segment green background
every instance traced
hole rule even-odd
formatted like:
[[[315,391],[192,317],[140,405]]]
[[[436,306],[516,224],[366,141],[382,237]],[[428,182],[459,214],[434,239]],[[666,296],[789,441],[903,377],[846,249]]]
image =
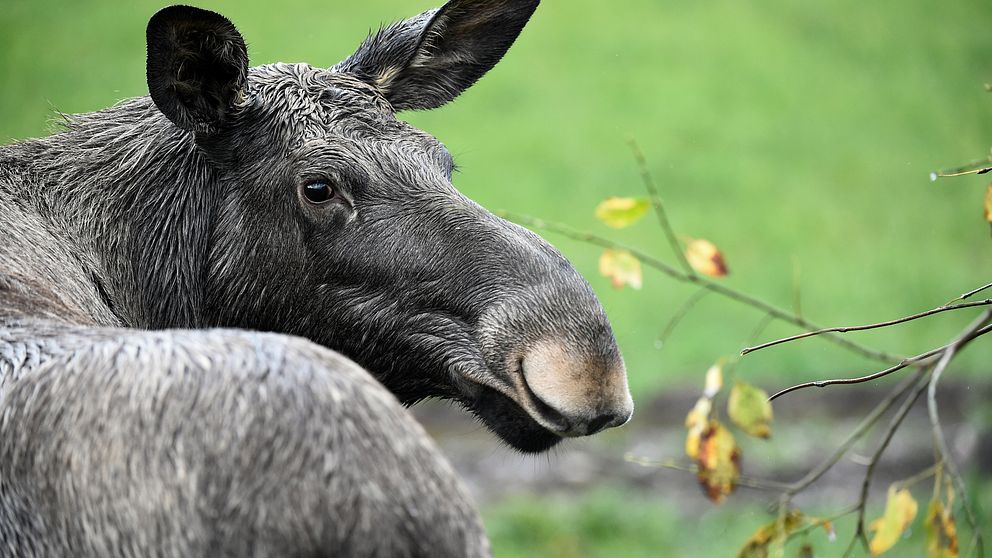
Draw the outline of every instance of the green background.
[[[792,308],[798,292],[804,315],[825,326],[867,323],[925,310],[990,280],[990,229],[981,216],[987,177],[968,177],[929,182],[929,172],[989,156],[992,139],[992,97],[982,85],[992,81],[992,7],[984,0],[878,2],[779,0],[764,1],[546,0],[516,45],[491,74],[451,105],[433,112],[403,115],[447,144],[462,169],[454,180],[461,190],[487,207],[531,214],[631,243],[674,262],[653,218],[620,232],[595,222],[591,212],[604,197],[644,194],[626,141],[633,138],[642,146],[679,234],[711,239],[722,248],[732,272],[723,282],[776,304]],[[0,143],[47,133],[55,110],[73,113],[99,109],[129,96],[144,95],[144,26],[159,2],[3,0],[0,10]],[[762,314],[711,295],[702,301],[661,349],[654,343],[660,330],[693,290],[646,269],[643,291],[613,290],[597,273],[598,249],[548,235],[591,281],[611,317],[626,359],[636,401],[647,401],[657,392],[700,383],[704,370],[719,357],[735,355],[748,340]],[[329,67],[349,54],[373,26],[435,6],[432,1],[249,1],[197,2],[231,17],[247,39],[253,64],[302,61]],[[881,367],[816,339],[748,356],[735,372],[773,391],[797,381],[870,372]],[[944,343],[973,316],[948,315],[856,338],[900,354],[915,354]],[[535,505],[510,503],[488,515],[501,555],[510,556],[514,512]],[[988,348],[980,343],[962,356],[951,372],[970,381],[988,381]],[[608,496],[589,496],[590,513],[613,502]],[[794,329],[776,324],[762,338],[792,334]],[[544,516],[572,524],[549,503]],[[678,529],[652,533],[666,541],[678,539]],[[654,542],[693,556],[692,546]],[[657,522],[674,512],[659,503]]]

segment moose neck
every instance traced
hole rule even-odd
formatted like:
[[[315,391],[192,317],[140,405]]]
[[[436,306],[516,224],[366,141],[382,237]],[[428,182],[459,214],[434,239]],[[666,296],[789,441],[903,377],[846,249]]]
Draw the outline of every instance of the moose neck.
[[[25,145],[32,180],[26,195],[44,219],[56,241],[71,246],[100,297],[121,325],[140,328],[195,327],[201,325],[207,248],[214,205],[210,197],[210,170],[197,150],[192,135],[173,127],[146,97],[129,100],[105,110],[69,118],[66,131]]]

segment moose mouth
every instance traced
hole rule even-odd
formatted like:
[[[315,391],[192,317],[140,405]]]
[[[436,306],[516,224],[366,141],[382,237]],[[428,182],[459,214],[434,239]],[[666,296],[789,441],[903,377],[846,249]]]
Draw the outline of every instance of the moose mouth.
[[[470,320],[449,315],[441,316],[433,314],[429,323],[431,330],[421,329],[417,334],[406,337],[410,353],[424,355],[422,362],[425,367],[439,367],[448,387],[441,392],[427,393],[421,391],[400,394],[401,401],[410,404],[426,397],[444,397],[456,401],[481,421],[483,425],[511,447],[524,453],[538,453],[546,451],[561,442],[563,438],[580,435],[573,421],[544,399],[528,384],[524,356],[519,356],[520,349],[504,349],[509,355],[490,354],[487,359],[486,351],[497,352],[479,340]]]
[[[558,444],[565,437],[558,432],[569,432],[569,420],[534,393],[525,380],[522,366],[519,362],[517,367],[509,373],[511,388],[502,386],[496,387],[487,382],[483,383],[471,377],[464,377],[471,382],[473,388],[462,402],[465,406],[483,422],[487,428],[512,447],[524,453],[538,453],[546,451]]]

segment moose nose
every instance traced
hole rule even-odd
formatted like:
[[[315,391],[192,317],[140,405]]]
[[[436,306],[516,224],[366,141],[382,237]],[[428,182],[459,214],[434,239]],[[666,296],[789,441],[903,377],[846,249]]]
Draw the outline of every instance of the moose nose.
[[[625,424],[633,414],[633,402],[629,392],[624,364],[616,352],[601,354],[569,347],[566,343],[548,340],[536,344],[528,350],[522,360],[522,406],[542,425],[561,436],[574,437],[594,434],[605,429]]]

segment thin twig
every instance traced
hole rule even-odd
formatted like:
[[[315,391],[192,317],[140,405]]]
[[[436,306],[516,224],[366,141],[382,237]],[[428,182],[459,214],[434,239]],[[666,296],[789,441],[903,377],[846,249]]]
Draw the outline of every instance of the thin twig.
[[[635,140],[632,139],[628,141],[640,173],[643,184],[647,191],[656,215],[673,252],[681,265],[685,274],[691,276],[696,275],[695,271],[689,263],[669,220],[657,187],[651,174],[644,154]]]
[[[801,479],[790,485],[786,492],[792,496],[800,492],[818,480],[841,459],[890,408],[911,388],[918,382],[924,371],[920,369],[915,375],[904,380],[895,387],[890,394],[877,405],[861,422],[831,455]]]
[[[780,391],[770,397],[769,402],[787,394],[799,390],[814,387],[825,387],[835,385],[848,385],[864,383],[881,378],[913,365],[920,365],[925,361],[943,353],[951,344],[949,344],[907,359],[894,366],[872,374],[855,378],[821,380],[795,385]],[[975,332],[974,337],[982,336],[992,331],[992,326],[986,326]]]
[[[968,175],[980,175],[992,172],[992,167],[981,167],[983,168],[970,169],[952,173],[937,172],[932,175],[932,180],[939,178],[956,177]]]
[[[992,283],[988,284],[968,292],[961,295],[956,299],[950,302],[949,304],[958,301],[967,299],[975,295],[992,287]]]
[[[939,460],[945,467],[949,475],[959,491],[966,517],[971,528],[976,537],[976,542],[979,555],[984,557],[984,545],[980,529],[973,509],[968,497],[966,488],[947,445],[940,422],[938,405],[936,398],[936,392],[941,376],[953,358],[971,341],[977,337],[980,330],[992,320],[992,310],[987,310],[968,328],[967,332],[946,350],[936,366],[929,382],[927,399],[929,416],[933,432],[935,447],[938,453]]]
[[[931,173],[931,180],[934,181],[938,178],[943,177],[947,177],[960,176],[964,174],[970,174],[982,169],[992,162],[992,156],[991,156],[980,159],[955,168],[936,171]]]
[[[943,465],[939,462],[923,470],[918,473],[897,482],[898,485],[903,488],[908,488],[924,480],[930,479],[936,475],[938,470]]]
[[[826,518],[810,522],[808,525],[789,534],[788,538],[789,540],[807,533],[810,531],[820,528],[824,528],[826,523],[832,524],[844,517],[858,511],[858,507],[856,505],[852,505],[844,510]]]
[[[992,299],[983,300],[953,305],[944,305],[927,311],[896,319],[862,326],[847,326],[827,328],[786,337],[744,349],[740,354],[743,356],[756,351],[781,344],[828,333],[845,333],[855,331],[862,331],[883,328],[908,322],[945,312],[983,306],[992,305]]]
[[[842,558],[848,558],[859,540],[865,541],[866,551],[868,546],[864,535],[860,535],[857,533],[852,538],[848,546],[842,556]]]
[[[755,327],[747,339],[748,346],[753,343],[776,318],[768,314],[764,314]],[[736,377],[736,370],[743,360],[739,357],[721,359],[726,362],[725,376],[732,379]]]
[[[697,465],[693,464],[686,464],[674,459],[667,459],[662,461],[658,461],[636,456],[632,454],[626,454],[624,457],[625,461],[639,465],[643,467],[660,468],[697,474],[699,470]],[[754,478],[746,476],[739,476],[736,483],[738,486],[766,491],[782,491],[787,485],[774,481]]]
[[[683,303],[666,325],[657,339],[656,343],[659,347],[663,346],[675,329],[686,315],[692,310],[699,301],[711,292],[705,289],[699,289]]]
[[[679,282],[694,284],[742,304],[764,312],[779,320],[809,331],[815,331],[823,328],[799,316],[756,298],[696,274],[689,275],[666,263],[640,250],[597,235],[578,231],[566,225],[537,219],[526,215],[505,211],[496,211],[497,215],[515,222],[540,230],[555,233],[582,242],[606,248],[627,250],[644,264],[657,270]],[[870,359],[882,362],[899,362],[903,357],[889,353],[875,350],[833,334],[825,334],[824,338],[848,350]]]
[[[769,314],[765,314],[755,327],[748,337],[748,343],[749,345],[753,343],[755,339],[762,335],[765,330],[775,318]]]

